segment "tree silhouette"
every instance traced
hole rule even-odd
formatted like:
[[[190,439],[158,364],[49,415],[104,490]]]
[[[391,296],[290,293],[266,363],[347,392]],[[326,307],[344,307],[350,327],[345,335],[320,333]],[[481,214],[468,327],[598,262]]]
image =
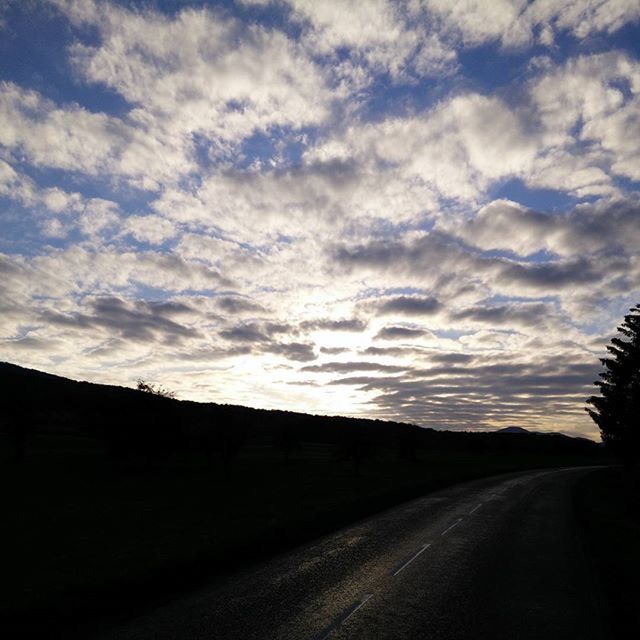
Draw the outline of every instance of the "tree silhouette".
[[[600,375],[601,380],[594,382],[600,389],[601,396],[591,396],[586,402],[594,407],[586,409],[601,431],[603,441],[615,452],[628,461],[636,461],[640,453],[640,305],[636,305],[625,318],[618,330],[622,337],[613,337],[607,348],[612,357],[600,359],[605,369]]]
[[[161,396],[166,398],[175,399],[176,397],[176,393],[165,388],[159,385],[156,385],[152,383],[149,383],[142,379],[137,379],[137,390],[155,395]]]

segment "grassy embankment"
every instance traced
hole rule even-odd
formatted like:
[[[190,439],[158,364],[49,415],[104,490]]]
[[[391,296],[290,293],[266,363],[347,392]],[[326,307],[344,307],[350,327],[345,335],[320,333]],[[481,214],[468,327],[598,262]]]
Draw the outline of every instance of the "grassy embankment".
[[[613,467],[600,470],[585,477],[578,486],[575,498],[575,506],[586,540],[586,549],[592,565],[594,578],[599,591],[601,610],[606,628],[613,638],[625,639],[638,636],[640,632],[640,610],[638,603],[640,596],[640,468]]]
[[[4,520],[0,546],[3,571],[0,612],[11,637],[36,633],[41,637],[87,637],[91,631],[127,617],[230,570],[285,549],[398,502],[453,483],[512,470],[586,462],[584,458],[524,453],[420,452],[418,460],[407,462],[386,451],[365,463],[358,475],[324,446],[305,446],[287,461],[269,449],[251,448],[234,461],[227,474],[219,465],[209,469],[189,464],[168,469],[128,471],[109,463],[98,440],[44,436],[28,458],[20,463],[3,462],[0,478]]]

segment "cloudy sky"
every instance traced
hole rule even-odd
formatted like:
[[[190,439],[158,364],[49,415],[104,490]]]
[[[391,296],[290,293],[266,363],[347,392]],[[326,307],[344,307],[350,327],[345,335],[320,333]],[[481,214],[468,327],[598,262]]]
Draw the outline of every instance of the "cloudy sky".
[[[599,370],[598,359],[625,311],[640,300],[640,3],[636,0],[280,0],[103,2],[98,0],[0,0],[0,359],[74,378],[132,386],[139,376],[175,390],[181,398],[411,421],[425,426],[486,429],[511,425],[596,435],[583,406]]]

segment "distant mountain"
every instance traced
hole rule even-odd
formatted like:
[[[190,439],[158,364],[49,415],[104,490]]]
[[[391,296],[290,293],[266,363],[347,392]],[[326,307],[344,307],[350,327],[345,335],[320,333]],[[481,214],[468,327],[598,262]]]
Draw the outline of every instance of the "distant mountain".
[[[517,426],[510,426],[508,427],[496,430],[494,433],[505,433],[525,435],[536,437],[539,436],[549,436],[567,438],[580,441],[581,440],[593,442],[587,438],[580,436],[570,435],[562,432],[554,431],[533,431]]]
[[[525,434],[529,434],[534,433],[524,428],[517,426],[511,426],[496,430],[496,433],[504,433]]]

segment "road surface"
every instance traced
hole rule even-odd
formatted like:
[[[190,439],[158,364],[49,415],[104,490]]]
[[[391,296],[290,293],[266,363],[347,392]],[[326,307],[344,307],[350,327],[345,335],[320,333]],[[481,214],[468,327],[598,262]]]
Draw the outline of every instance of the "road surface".
[[[469,639],[549,640],[605,638],[596,594],[571,506],[572,490],[578,478],[593,471],[585,468],[536,471],[511,474],[458,485],[393,508],[254,568],[131,622],[128,626],[101,637],[111,640],[228,639],[358,640]]]

